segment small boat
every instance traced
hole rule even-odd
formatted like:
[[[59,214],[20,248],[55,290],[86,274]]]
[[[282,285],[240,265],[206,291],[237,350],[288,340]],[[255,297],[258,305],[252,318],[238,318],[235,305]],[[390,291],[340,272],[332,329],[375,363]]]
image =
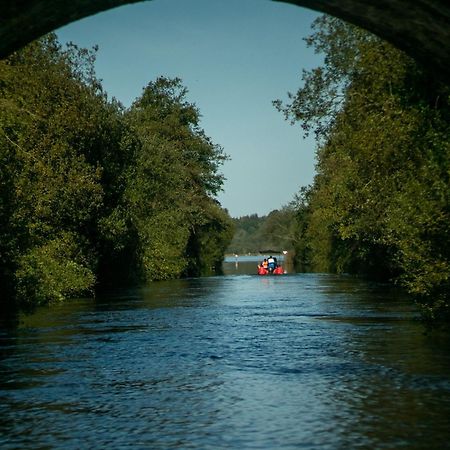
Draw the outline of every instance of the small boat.
[[[284,271],[282,267],[277,262],[277,258],[275,257],[270,256],[268,259],[264,258],[264,261],[260,264],[258,264],[258,270],[257,274],[260,275],[268,275],[272,274],[277,275],[284,274]]]
[[[275,269],[271,270],[268,269],[263,267],[263,266],[258,265],[258,269],[257,274],[260,275],[279,275],[284,274],[284,270],[283,270],[282,266],[277,266]]]

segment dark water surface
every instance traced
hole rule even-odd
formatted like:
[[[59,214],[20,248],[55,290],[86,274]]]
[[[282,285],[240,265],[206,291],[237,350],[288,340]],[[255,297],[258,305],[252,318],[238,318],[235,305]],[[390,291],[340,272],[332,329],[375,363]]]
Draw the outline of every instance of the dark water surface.
[[[444,337],[424,334],[407,302],[395,291],[348,277],[297,274],[274,277],[234,275],[232,266],[226,276],[156,283],[146,288],[117,292],[99,300],[81,300],[39,311],[35,315],[25,318],[17,329],[0,331],[0,449],[103,448],[168,449],[450,449],[450,344]]]

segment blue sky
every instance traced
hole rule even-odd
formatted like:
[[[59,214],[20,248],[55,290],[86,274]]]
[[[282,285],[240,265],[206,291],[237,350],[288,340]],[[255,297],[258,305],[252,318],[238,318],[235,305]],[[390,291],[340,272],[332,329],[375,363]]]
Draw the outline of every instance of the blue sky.
[[[312,138],[303,139],[299,125],[292,127],[272,105],[272,101],[278,98],[285,99],[287,91],[295,91],[301,84],[301,71],[319,65],[321,58],[305,45],[303,38],[310,33],[310,25],[319,13],[287,4],[263,0],[152,0],[110,10],[84,19],[57,30],[61,43],[71,41],[83,47],[99,46],[96,69],[106,91],[128,106],[141,94],[143,87],[158,76],[180,77],[189,91],[188,99],[197,105],[202,115],[201,125],[214,142],[220,144],[231,158],[221,169],[225,176],[224,192],[217,199],[235,217],[255,213],[263,215],[288,203],[301,186],[311,183],[314,175],[314,142]]]

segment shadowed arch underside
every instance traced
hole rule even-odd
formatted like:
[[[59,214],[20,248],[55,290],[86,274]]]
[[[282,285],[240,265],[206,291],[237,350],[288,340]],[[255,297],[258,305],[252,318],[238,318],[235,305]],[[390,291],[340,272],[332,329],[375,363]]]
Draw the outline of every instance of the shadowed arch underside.
[[[450,80],[450,2],[446,0],[284,0],[283,2],[305,7],[330,14],[360,26],[385,39],[404,51],[424,65],[432,69],[440,79]],[[127,4],[136,3],[143,0],[59,0],[2,0],[0,17],[0,57],[4,57],[42,35],[69,23],[96,13]]]

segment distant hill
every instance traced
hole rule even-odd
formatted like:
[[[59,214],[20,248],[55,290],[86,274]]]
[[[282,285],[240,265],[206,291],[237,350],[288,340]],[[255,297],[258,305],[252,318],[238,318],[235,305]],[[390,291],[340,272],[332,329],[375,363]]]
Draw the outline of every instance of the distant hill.
[[[267,253],[279,251],[288,250],[292,248],[292,233],[294,218],[294,212],[290,207],[285,207],[280,210],[275,210],[271,212],[266,216],[259,216],[255,214],[234,218],[235,232],[234,236],[226,252],[228,254],[248,254]]]

